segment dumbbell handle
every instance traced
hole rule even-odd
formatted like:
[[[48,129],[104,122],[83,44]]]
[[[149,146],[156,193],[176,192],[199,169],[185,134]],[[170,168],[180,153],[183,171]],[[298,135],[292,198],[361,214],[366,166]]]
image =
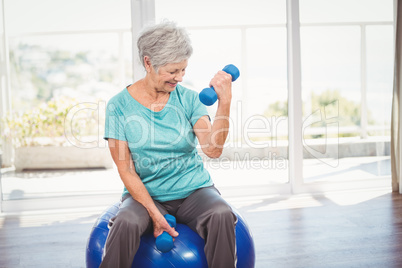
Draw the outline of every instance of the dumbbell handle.
[[[216,101],[217,99],[217,95],[213,87],[209,87],[211,88],[206,88],[201,91],[199,95],[199,98],[201,102],[205,105],[209,106],[213,105]],[[232,82],[236,80],[240,75],[239,69],[234,65],[230,64],[225,66],[222,70],[223,71],[231,75],[232,77]]]
[[[164,231],[163,233],[156,238],[156,245],[157,249],[164,253],[168,252],[169,251],[174,247],[173,238],[173,237],[166,232]],[[176,220],[174,216],[167,214],[166,213],[165,218],[171,227],[175,228],[176,226]]]

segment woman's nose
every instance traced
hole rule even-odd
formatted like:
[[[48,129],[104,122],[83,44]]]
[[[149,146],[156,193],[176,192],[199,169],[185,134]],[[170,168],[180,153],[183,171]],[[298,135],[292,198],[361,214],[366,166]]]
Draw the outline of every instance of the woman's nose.
[[[184,72],[178,72],[175,77],[175,80],[178,82],[182,82],[184,74]]]

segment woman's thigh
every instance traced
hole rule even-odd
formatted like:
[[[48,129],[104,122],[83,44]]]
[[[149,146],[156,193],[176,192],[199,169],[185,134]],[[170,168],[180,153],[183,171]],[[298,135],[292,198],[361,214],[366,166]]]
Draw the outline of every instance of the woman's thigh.
[[[216,214],[233,214],[231,207],[222,197],[217,189],[213,186],[210,187],[202,188],[196,191],[184,200],[177,212],[176,216],[178,221],[183,223],[187,225],[194,230],[197,229],[197,225],[201,224],[203,220],[211,215]]]
[[[131,197],[131,196],[124,199],[120,205],[119,211],[116,216],[112,220],[112,224],[117,219],[124,222],[128,222],[127,226],[135,225],[139,228],[141,233],[148,232],[152,230],[152,221],[145,207],[140,203]],[[163,215],[167,213],[165,208],[159,203],[155,201],[155,204],[160,211]]]

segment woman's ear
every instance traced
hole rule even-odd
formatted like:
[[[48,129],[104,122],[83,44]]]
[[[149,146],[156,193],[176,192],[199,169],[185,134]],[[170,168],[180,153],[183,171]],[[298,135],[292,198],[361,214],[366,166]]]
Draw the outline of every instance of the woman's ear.
[[[148,73],[151,72],[152,68],[151,62],[149,57],[148,56],[144,56],[144,66],[146,70]]]

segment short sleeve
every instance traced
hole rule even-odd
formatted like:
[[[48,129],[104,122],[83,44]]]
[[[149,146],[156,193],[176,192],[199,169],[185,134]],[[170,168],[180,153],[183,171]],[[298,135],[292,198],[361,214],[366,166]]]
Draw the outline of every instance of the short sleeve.
[[[199,99],[198,94],[195,94],[195,96],[193,100],[193,107],[190,119],[190,122],[193,127],[196,123],[202,116],[207,115],[209,120],[210,120],[210,118],[207,110],[204,104],[203,105]]]
[[[115,103],[111,102],[109,102],[106,109],[105,124],[105,130],[104,139],[107,140],[110,138],[118,140],[127,141],[125,133],[125,118],[123,114],[119,108]]]

